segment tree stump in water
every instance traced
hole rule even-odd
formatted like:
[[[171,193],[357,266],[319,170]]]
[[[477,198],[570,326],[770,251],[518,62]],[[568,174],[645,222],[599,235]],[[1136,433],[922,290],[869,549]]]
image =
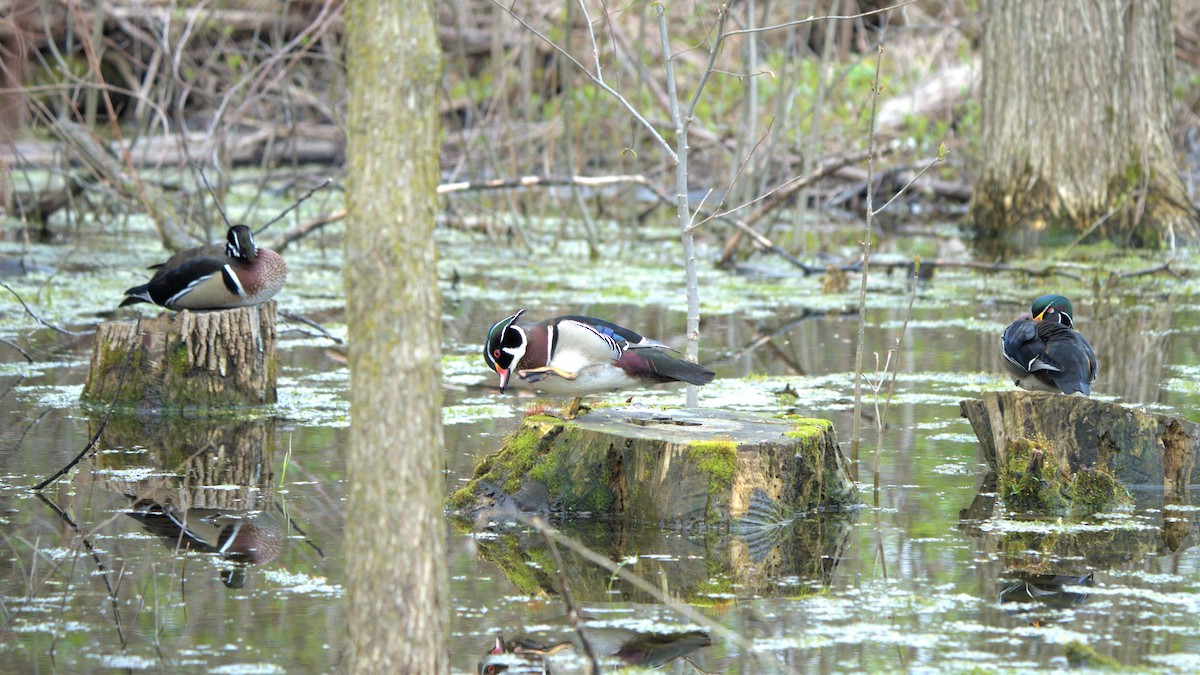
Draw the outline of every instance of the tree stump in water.
[[[480,460],[473,480],[451,497],[451,508],[467,513],[505,509],[525,512],[610,514],[623,520],[681,527],[783,523],[799,513],[858,504],[857,490],[838,446],[832,423],[818,419],[780,418],[721,410],[651,410],[618,407],[599,409],[569,421],[545,415],[530,416],[503,447]]]
[[[118,404],[153,409],[194,407],[201,408],[257,405],[275,402],[277,376],[275,305],[273,301],[254,306],[217,311],[165,313],[156,318],[140,321],[105,322],[98,327],[88,374],[82,395],[85,400],[108,404],[119,393]]]
[[[1083,397],[1024,391],[984,392],[983,398],[960,401],[961,414],[969,420],[993,469],[1007,466],[1009,452],[1023,439],[1050,447],[1045,460],[1072,476],[1085,469],[1107,469],[1125,486],[1161,486],[1168,495],[1186,495],[1188,487],[1200,481],[1200,425],[1179,417],[1147,412]]]

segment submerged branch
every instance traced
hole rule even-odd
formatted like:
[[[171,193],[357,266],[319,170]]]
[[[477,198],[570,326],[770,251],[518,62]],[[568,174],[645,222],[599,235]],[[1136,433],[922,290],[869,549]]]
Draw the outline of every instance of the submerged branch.
[[[0,286],[9,291],[23,307],[26,314],[41,326],[51,329],[61,334],[72,337],[79,337],[86,334],[67,330],[59,327],[46,321],[33,311],[18,293],[4,282],[0,282]]]
[[[552,529],[548,529],[547,534],[555,541],[565,548],[614,575],[626,581],[639,590],[647,594],[661,604],[680,615],[746,650],[748,654],[752,654],[754,646],[752,641],[686,604],[680,603],[664,591],[605,556],[589,548],[583,544]],[[517,519],[530,525],[530,517],[518,514]]]
[[[538,517],[534,517],[529,521],[538,530],[549,547],[554,562],[557,569],[561,597],[571,626],[578,636],[588,659],[591,673],[600,673],[599,659],[594,647],[585,632],[579,611],[573,600],[570,590],[564,562],[557,545],[544,521]]]

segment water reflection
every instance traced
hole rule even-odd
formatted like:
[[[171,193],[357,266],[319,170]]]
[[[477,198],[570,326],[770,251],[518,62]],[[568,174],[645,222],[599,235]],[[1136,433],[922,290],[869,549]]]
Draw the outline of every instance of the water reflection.
[[[688,604],[719,607],[745,596],[789,596],[810,594],[812,587],[827,587],[848,545],[858,512],[813,515],[763,527],[740,528],[734,533],[689,534],[653,527],[631,525],[620,521],[573,522],[562,529],[592,549],[599,551],[643,579],[653,579],[660,591]],[[556,595],[557,571],[544,540],[536,531],[493,522],[475,538],[479,557],[497,566],[514,586],[528,596]],[[657,603],[657,599],[627,581],[570,554],[565,561],[571,592],[577,601]]]
[[[1084,570],[1101,570],[1128,567],[1154,556],[1177,553],[1195,543],[1200,521],[1190,503],[1190,494],[1141,489],[1133,492],[1136,505],[1131,513],[1097,514],[1084,518],[1062,519],[1041,519],[1015,516],[1006,512],[996,492],[996,475],[990,472],[983,481],[972,503],[960,512],[959,528],[980,540],[982,549],[1003,561],[1011,573],[1079,575]]]
[[[221,570],[221,580],[228,588],[243,588],[246,581],[245,565],[258,565],[274,561],[283,550],[285,541],[282,528],[272,514],[260,511],[234,511],[204,508],[179,509],[144,498],[139,499],[131,496],[132,505],[126,514],[139,522],[147,531],[160,537],[168,548],[177,552],[185,549],[200,553],[212,553],[233,564]]]
[[[642,630],[609,622],[597,623],[588,620],[584,625],[584,631],[589,643],[602,665],[619,667],[623,666],[656,669],[713,644],[708,633],[701,631]],[[554,630],[554,636],[525,635],[506,640],[503,636],[496,637],[490,651],[479,661],[478,672],[490,675],[496,673],[588,672],[585,651],[578,635],[565,626],[566,620],[553,622],[562,625],[556,630],[549,626],[543,633]]]
[[[284,529],[275,514],[273,480],[274,420],[216,420],[203,416],[126,416],[112,416],[100,432],[100,451],[89,459],[91,470],[79,477],[126,498],[129,507],[121,511],[160,539],[169,551],[211,554],[221,560],[220,580],[231,589],[245,586],[247,566],[272,562],[283,552],[286,542]],[[92,419],[92,427],[100,427],[99,419]]]
[[[1035,627],[1073,618],[1067,611],[1086,602],[1091,595],[1086,589],[1094,585],[1094,573],[1080,575],[1064,574],[1049,574],[1014,571],[1001,581],[1002,586],[998,595],[998,601],[1011,616],[1020,617]]]

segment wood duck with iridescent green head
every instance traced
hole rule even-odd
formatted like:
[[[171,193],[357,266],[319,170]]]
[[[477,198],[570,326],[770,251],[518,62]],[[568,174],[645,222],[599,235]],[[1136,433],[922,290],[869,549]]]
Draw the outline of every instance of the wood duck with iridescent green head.
[[[1072,305],[1068,299],[1059,295],[1042,295],[1033,302],[1031,313],[1018,319],[1007,327],[1000,338],[1004,366],[1014,379],[1015,384],[1023,389],[1090,396],[1090,388],[1098,373],[1098,361],[1090,343],[1074,329]]]
[[[258,248],[249,226],[235,225],[228,229],[226,244],[196,247],[177,253],[164,263],[152,267],[157,272],[147,284],[136,286],[125,291],[126,297],[121,306],[147,302],[175,310],[200,310],[223,309],[260,304],[268,300],[278,292],[286,279],[287,269],[282,257],[270,250]]]
[[[499,375],[501,392],[505,391],[513,374],[539,391],[549,394],[577,398],[592,394],[676,381],[705,385],[713,379],[715,373],[701,366],[673,357],[669,346],[642,336],[631,330],[599,319],[573,315],[557,317],[533,324],[516,324],[525,309],[494,324],[489,330],[484,349],[484,358],[487,366]]]

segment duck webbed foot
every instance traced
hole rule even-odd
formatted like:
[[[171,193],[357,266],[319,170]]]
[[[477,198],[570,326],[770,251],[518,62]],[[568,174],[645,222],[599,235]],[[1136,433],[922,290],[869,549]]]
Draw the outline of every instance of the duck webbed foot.
[[[517,373],[520,378],[528,382],[533,383],[540,381],[550,375],[556,375],[567,380],[575,380],[579,374],[566,371],[550,366],[536,368],[519,370]]]

